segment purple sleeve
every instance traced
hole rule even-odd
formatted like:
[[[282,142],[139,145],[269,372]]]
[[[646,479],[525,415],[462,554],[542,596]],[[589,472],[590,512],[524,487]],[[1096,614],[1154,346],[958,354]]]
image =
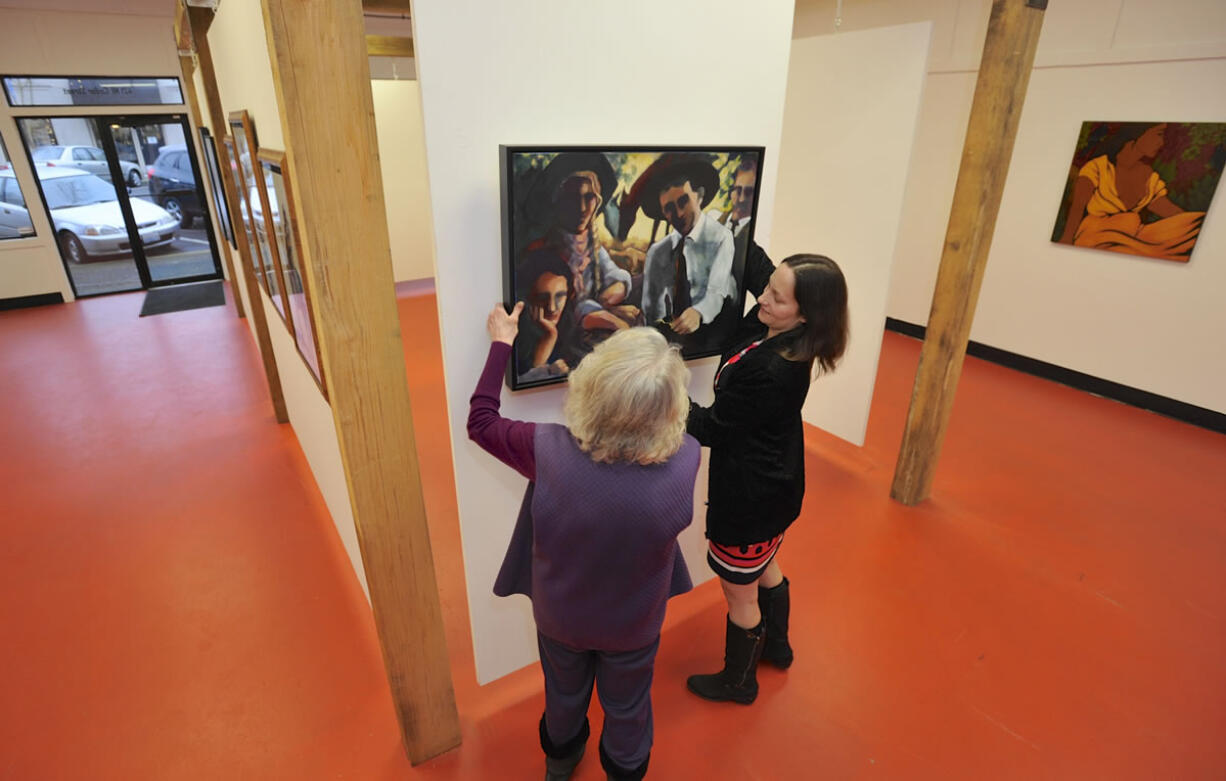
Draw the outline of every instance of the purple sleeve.
[[[496,341],[491,346],[484,368],[471,398],[467,427],[469,438],[485,450],[531,480],[535,480],[535,465],[534,442],[535,424],[506,419],[499,414],[502,378],[512,346]]]

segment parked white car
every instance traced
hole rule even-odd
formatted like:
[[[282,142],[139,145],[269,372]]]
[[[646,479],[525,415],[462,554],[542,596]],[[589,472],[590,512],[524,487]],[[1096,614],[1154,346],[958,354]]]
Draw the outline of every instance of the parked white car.
[[[97,147],[77,145],[50,145],[36,148],[32,151],[31,155],[35,163],[43,163],[55,166],[71,166],[88,172],[108,181],[112,178],[104,151]],[[136,163],[120,159],[119,163],[126,183],[130,187],[139,186],[143,180],[142,172]]]
[[[132,248],[114,186],[80,169],[39,165],[35,167],[52,219],[57,238],[66,258],[76,264],[109,256],[129,254]],[[143,245],[147,249],[169,244],[176,239],[179,229],[179,220],[152,202],[138,197],[129,197],[131,207]],[[12,170],[0,170],[0,181],[13,178]]]
[[[26,206],[24,197],[8,163],[0,163],[0,239],[19,238],[34,236],[34,230]]]

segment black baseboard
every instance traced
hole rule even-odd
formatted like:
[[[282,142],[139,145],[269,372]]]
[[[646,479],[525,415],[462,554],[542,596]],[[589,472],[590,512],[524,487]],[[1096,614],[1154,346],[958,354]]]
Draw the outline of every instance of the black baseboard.
[[[54,304],[61,304],[65,302],[62,293],[56,292],[46,294],[0,299],[0,311],[10,310]]]
[[[1226,433],[1226,414],[1221,413],[1049,363],[973,341],[969,341],[966,354],[1003,366],[1140,408],[1221,433]],[[886,329],[919,339],[924,338],[927,329],[923,326],[887,317]]]

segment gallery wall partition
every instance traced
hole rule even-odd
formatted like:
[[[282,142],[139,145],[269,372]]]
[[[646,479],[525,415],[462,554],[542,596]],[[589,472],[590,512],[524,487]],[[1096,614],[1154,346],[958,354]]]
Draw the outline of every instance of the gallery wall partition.
[[[825,253],[841,265],[848,283],[851,336],[846,354],[835,372],[818,379],[811,389],[803,411],[804,420],[861,446],[864,442],[880,351],[906,179],[913,148],[932,24],[920,23],[793,40],[780,162],[781,169],[772,246],[777,260],[796,252]]]
[[[766,151],[755,234],[763,244],[770,241],[777,168],[771,164],[780,138],[793,5],[775,0],[758,4],[747,14],[745,4],[720,0],[703,4],[634,0],[617,7],[617,57],[593,54],[592,31],[607,30],[611,18],[606,7],[555,0],[536,4],[531,15],[518,6],[427,0],[414,3],[416,40],[437,255],[437,286],[465,568],[479,681],[490,681],[536,659],[535,633],[526,599],[496,599],[490,592],[524,489],[524,482],[470,443],[465,432],[468,399],[488,349],[484,314],[502,295],[499,176],[500,144],[715,146],[762,146]],[[562,386],[505,395],[503,410],[512,418],[543,421],[561,420]],[[682,544],[696,579],[704,578],[702,520],[706,469],[697,489],[696,524],[684,534]],[[715,359],[693,361],[691,393],[699,401],[710,401]],[[735,49],[735,68],[722,59],[720,41]]]

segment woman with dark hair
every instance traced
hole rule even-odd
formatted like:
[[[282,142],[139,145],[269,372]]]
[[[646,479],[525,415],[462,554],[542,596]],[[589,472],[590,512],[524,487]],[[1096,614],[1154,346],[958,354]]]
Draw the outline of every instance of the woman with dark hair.
[[[707,521],[708,563],[719,577],[728,606],[724,668],[716,674],[691,676],[686,683],[691,691],[706,699],[751,704],[757,695],[756,667],[760,659],[784,669],[794,660],[787,635],[790,607],[789,584],[775,559],[786,529],[799,515],[804,492],[804,448],[801,410],[814,375],[832,371],[844,352],[848,336],[848,292],[842,272],[834,261],[821,255],[792,255],[776,269],[760,247],[750,244],[744,286],[757,297],[757,304],[742,322],[716,373],[714,403],[708,408],[691,403],[686,430],[710,450]]]
[[[1166,184],[1152,166],[1152,162],[1164,146],[1167,123],[1126,123],[1117,129],[1104,148],[1105,153],[1088,161],[1078,172],[1063,233],[1058,242],[1170,260],[1187,261],[1196,241],[1205,213],[1187,211],[1170,200]],[[1143,222],[1141,215],[1146,210],[1159,218],[1151,222]]]

